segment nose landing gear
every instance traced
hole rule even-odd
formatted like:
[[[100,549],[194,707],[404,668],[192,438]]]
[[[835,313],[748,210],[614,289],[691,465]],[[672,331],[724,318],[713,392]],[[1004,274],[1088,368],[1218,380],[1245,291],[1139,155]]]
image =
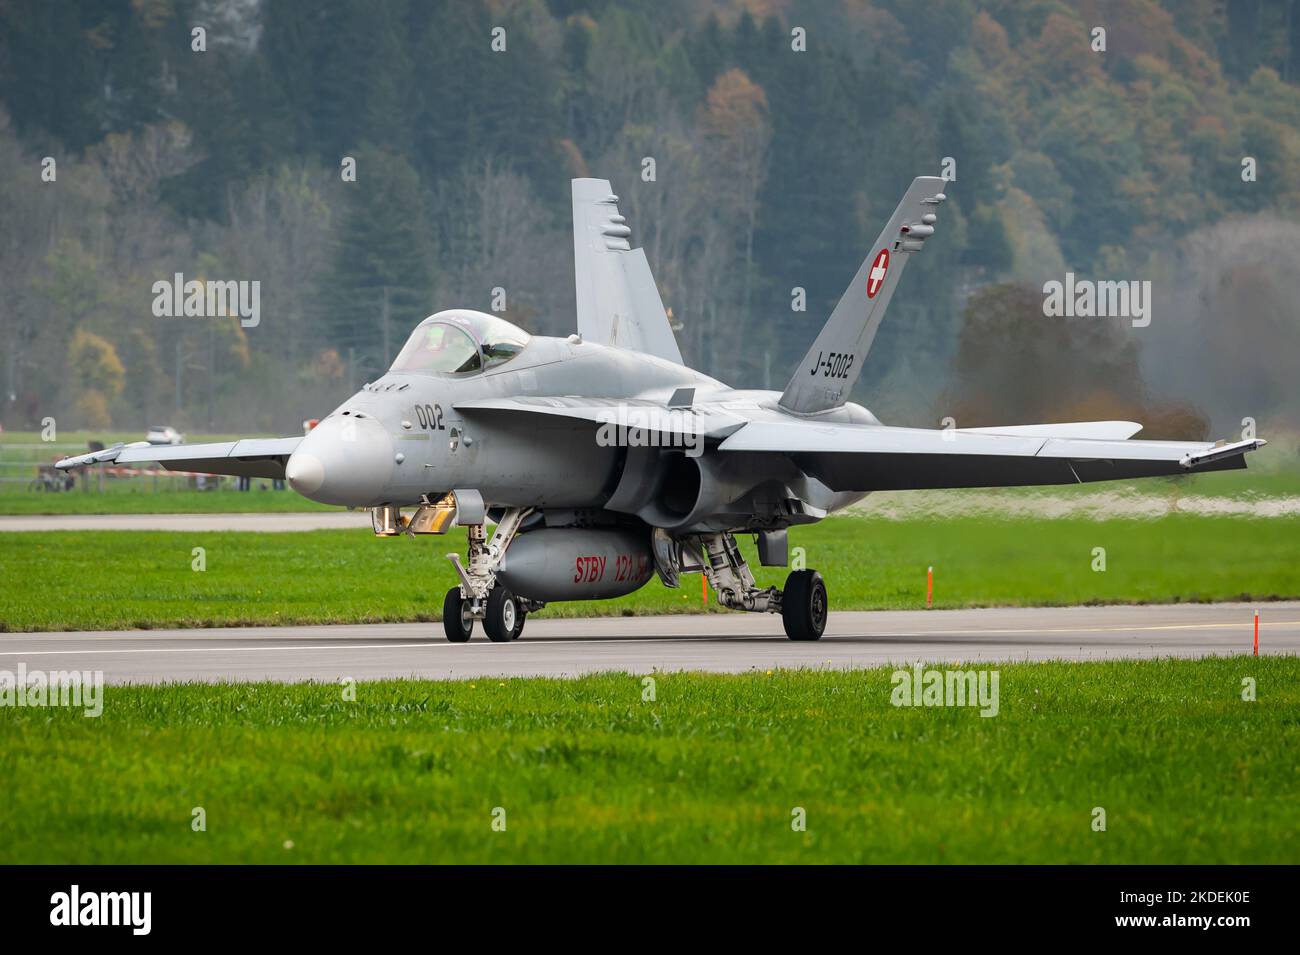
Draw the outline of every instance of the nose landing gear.
[[[527,615],[520,601],[501,585],[495,585],[490,593],[486,602],[483,624],[489,640],[496,642],[507,642],[519,638]]]
[[[453,587],[446,594],[443,606],[443,621],[445,634],[448,641],[456,643],[468,642],[472,635],[474,618],[470,610],[470,603],[462,598],[459,587]]]
[[[461,581],[460,586],[450,589],[444,598],[443,619],[446,638],[452,642],[466,642],[471,638],[475,618],[481,620],[486,634],[492,642],[507,642],[520,638],[527,614],[542,607],[542,603],[515,596],[495,579],[506,550],[532,509],[511,507],[505,511],[491,538],[487,540],[483,523],[467,523],[468,549],[468,567],[462,564],[458,553],[447,554]]]

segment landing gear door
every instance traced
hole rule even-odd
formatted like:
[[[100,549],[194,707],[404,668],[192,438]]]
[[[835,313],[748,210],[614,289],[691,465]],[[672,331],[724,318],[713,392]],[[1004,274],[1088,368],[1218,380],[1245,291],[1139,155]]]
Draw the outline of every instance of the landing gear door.
[[[478,491],[470,489],[456,489],[451,492],[451,496],[455,504],[457,525],[463,526],[484,524],[486,520],[486,508],[483,498]]]

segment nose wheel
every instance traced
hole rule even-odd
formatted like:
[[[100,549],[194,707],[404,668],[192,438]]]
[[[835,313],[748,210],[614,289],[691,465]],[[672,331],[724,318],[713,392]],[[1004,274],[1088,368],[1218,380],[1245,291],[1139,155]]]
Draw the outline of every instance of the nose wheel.
[[[498,586],[493,589],[485,603],[482,619],[484,631],[492,642],[507,642],[518,639],[522,632],[528,612],[525,602],[515,597],[506,589]],[[445,596],[443,608],[443,622],[446,638],[453,643],[468,642],[472,637],[475,617],[472,603],[461,596],[459,588],[452,588]]]
[[[458,553],[446,555],[461,581],[460,586],[449,591],[444,602],[444,626],[448,640],[465,643],[471,637],[474,619],[481,619],[488,638],[494,642],[509,642],[520,637],[528,612],[544,607],[544,602],[516,596],[495,580],[506,550],[532,509],[507,508],[489,542],[486,537],[483,523],[467,523],[468,567],[461,563]]]
[[[497,642],[508,642],[518,638],[522,631],[526,614],[518,600],[504,587],[498,585],[493,588],[486,603],[483,627],[490,641]]]
[[[445,633],[448,641],[456,643],[468,642],[472,635],[474,619],[471,612],[469,601],[462,598],[459,587],[454,587],[446,593],[443,608],[443,621]]]

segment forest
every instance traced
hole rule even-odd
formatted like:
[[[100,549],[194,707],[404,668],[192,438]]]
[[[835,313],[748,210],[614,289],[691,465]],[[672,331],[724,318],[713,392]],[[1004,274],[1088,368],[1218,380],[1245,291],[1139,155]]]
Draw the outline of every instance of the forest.
[[[575,321],[568,179],[606,177],[649,260],[689,364],[736,386],[782,389],[912,177],[943,174],[951,180],[937,233],[906,272],[854,396],[889,423],[931,427],[1121,417],[1147,422],[1143,437],[1232,437],[1247,417],[1295,431],[1300,326],[1300,3],[1284,0],[644,0],[0,0],[0,426],[33,429],[49,415],[64,429],[173,425],[183,430],[293,433],[384,371],[417,321],[444,307],[492,308],[535,334],[569,334]],[[1152,283],[1151,323],[1044,315],[1043,286],[1066,276]],[[156,316],[153,286],[178,274],[204,281],[259,282],[261,320]]]

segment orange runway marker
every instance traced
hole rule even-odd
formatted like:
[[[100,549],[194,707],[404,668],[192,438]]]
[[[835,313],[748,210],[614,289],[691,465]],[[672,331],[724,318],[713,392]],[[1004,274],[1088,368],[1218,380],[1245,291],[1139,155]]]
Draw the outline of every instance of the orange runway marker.
[[[932,605],[933,585],[933,568],[931,565],[927,570],[927,585],[926,606],[928,610]]]
[[[1254,640],[1253,655],[1257,657],[1258,655],[1259,643],[1259,611],[1255,609],[1254,616]]]

